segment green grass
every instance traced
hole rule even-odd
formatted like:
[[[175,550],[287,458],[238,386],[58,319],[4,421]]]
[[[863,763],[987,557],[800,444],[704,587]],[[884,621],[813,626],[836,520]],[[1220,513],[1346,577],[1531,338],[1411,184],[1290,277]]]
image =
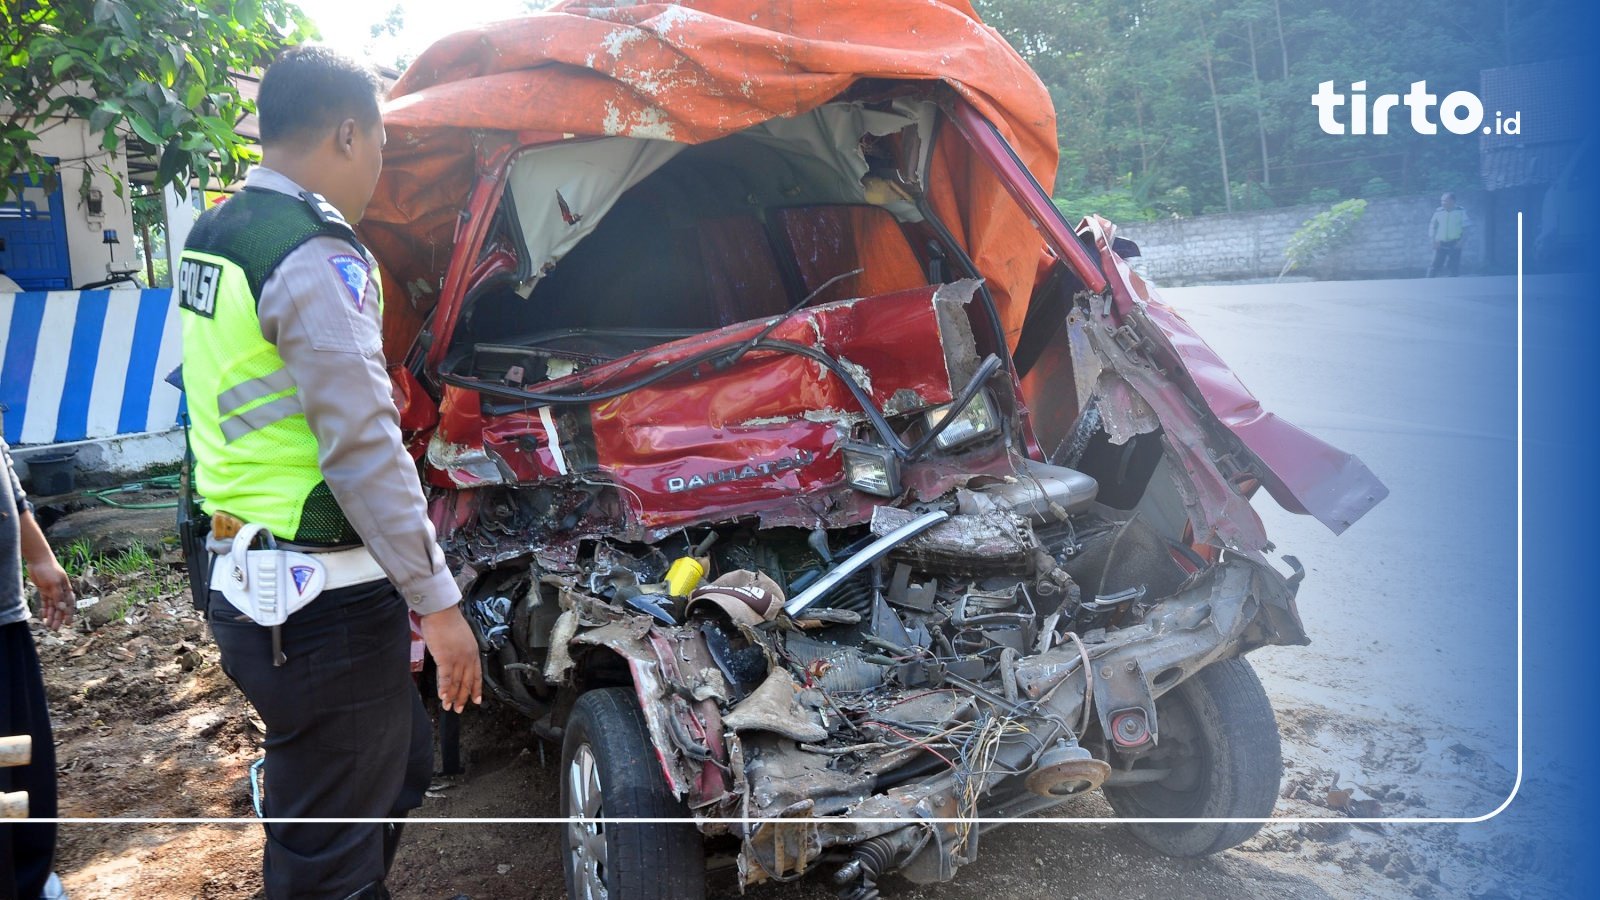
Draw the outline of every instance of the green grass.
[[[78,578],[94,575],[107,580],[105,586],[116,600],[112,619],[122,620],[137,607],[176,591],[185,584],[183,574],[174,572],[143,545],[135,545],[123,551],[112,553],[98,553],[87,539],[78,539],[58,550],[56,556],[69,577]]]
[[[92,544],[87,539],[78,539],[57,551],[57,559],[70,577],[82,577],[91,573],[122,578],[139,575],[155,575],[164,573],[165,567],[145,546],[137,544],[119,552],[108,554],[95,551]]]
[[[139,581],[127,588],[114,609],[114,620],[125,620],[130,613],[138,607],[155,600],[162,596],[162,585],[158,582]]]
[[[100,569],[107,574],[122,577],[144,574],[155,574],[160,567],[159,563],[142,544],[136,544],[119,554],[101,557]]]
[[[92,545],[88,540],[79,538],[56,552],[58,560],[68,575],[75,578],[84,575],[87,569],[95,563],[99,556],[94,550]]]

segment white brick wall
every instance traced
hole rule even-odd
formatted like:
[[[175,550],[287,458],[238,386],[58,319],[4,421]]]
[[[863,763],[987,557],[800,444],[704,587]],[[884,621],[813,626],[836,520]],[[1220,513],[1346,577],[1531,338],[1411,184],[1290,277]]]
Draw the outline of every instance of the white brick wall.
[[[1133,261],[1135,269],[1158,284],[1174,285],[1207,281],[1276,278],[1284,263],[1283,251],[1292,235],[1309,219],[1332,204],[1312,204],[1270,210],[1126,224],[1118,233],[1138,243],[1143,256]],[[1296,273],[1324,278],[1402,277],[1423,275],[1433,255],[1427,229],[1432,213],[1438,206],[1437,194],[1368,200],[1366,212],[1350,239],[1331,255]],[[1458,204],[1466,209],[1473,226],[1468,232],[1462,256],[1462,272],[1478,270],[1485,258],[1484,217],[1488,208],[1488,196],[1480,192],[1457,192]]]

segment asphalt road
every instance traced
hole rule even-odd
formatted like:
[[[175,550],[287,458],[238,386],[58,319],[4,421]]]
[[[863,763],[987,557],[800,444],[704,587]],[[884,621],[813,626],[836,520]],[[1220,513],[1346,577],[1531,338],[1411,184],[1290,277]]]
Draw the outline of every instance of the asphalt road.
[[[1490,751],[1509,773],[1514,772],[1516,608],[1516,319],[1514,279],[1493,277],[1188,288],[1163,292],[1261,400],[1265,408],[1362,459],[1390,487],[1390,497],[1340,537],[1312,519],[1285,513],[1262,492],[1254,503],[1281,552],[1298,556],[1310,570],[1298,600],[1313,646],[1267,650],[1253,657],[1272,693],[1347,711],[1367,711],[1491,738]],[[1495,807],[1511,786],[1486,784],[1486,796],[1468,807],[1437,809],[1440,815],[1479,814]],[[1541,278],[1538,290],[1555,286]]]

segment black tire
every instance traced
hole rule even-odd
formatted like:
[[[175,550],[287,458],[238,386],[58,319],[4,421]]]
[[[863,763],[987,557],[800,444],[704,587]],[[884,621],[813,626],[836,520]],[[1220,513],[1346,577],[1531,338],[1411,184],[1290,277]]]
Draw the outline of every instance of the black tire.
[[[608,688],[590,691],[578,698],[563,736],[561,777],[561,815],[572,818],[582,812],[577,804],[590,797],[590,818],[666,817],[689,819],[689,812],[669,791],[655,752],[648,739],[645,721],[630,688]],[[699,900],[705,896],[705,854],[703,838],[693,823],[623,824],[608,823],[590,826],[574,822],[563,827],[561,848],[569,895],[574,900]],[[575,788],[590,772],[598,781],[582,792]],[[590,763],[585,769],[582,760],[586,752]],[[594,852],[603,846],[603,859]]]
[[[1135,768],[1170,768],[1172,773],[1161,781],[1104,789],[1113,810],[1123,818],[1269,818],[1279,794],[1283,771],[1280,736],[1270,701],[1252,667],[1241,657],[1213,663],[1157,700],[1160,747],[1138,762]],[[1173,857],[1202,857],[1235,847],[1260,831],[1261,823],[1218,823],[1160,824],[1128,823],[1127,827],[1139,840],[1161,853]]]

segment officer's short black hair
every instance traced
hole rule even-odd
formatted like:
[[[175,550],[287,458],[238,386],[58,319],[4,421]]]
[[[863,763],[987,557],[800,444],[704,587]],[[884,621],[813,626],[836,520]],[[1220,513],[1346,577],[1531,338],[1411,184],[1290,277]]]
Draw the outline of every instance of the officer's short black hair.
[[[365,128],[379,122],[380,82],[372,70],[326,47],[302,45],[287,50],[267,70],[260,82],[257,100],[260,139],[265,144],[292,142],[334,127],[346,118],[353,118]]]

